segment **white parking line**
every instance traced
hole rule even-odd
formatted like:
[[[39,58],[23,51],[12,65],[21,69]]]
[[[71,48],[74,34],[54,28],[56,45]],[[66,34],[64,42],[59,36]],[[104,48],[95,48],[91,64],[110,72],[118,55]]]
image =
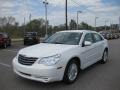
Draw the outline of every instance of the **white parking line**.
[[[0,65],[4,66],[8,68],[10,68],[12,66],[4,63],[0,63]]]

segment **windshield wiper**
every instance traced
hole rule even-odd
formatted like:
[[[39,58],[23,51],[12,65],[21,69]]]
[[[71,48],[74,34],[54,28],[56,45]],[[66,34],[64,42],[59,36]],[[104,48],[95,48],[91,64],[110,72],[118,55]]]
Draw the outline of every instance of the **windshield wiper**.
[[[49,43],[44,41],[43,41],[42,43]]]
[[[55,44],[63,44],[65,43],[59,42],[52,42]]]
[[[63,44],[65,43],[59,42],[47,42],[43,41],[42,43],[46,43],[57,44]]]

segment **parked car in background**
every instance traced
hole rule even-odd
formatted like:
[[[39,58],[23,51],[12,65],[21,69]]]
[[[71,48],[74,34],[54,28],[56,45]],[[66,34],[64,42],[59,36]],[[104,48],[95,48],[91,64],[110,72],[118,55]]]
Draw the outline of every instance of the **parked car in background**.
[[[9,46],[11,46],[11,40],[8,34],[6,33],[0,33],[0,47],[7,48]]]
[[[111,39],[112,39],[112,34],[107,32],[104,32],[100,33],[104,38],[108,40]]]
[[[20,76],[31,80],[34,80],[46,83],[50,82],[59,81],[63,80],[64,82],[69,83],[73,83],[77,78],[80,71],[99,61],[103,62],[101,63],[106,63],[108,59],[108,52],[109,52],[107,40],[102,37],[101,35],[94,31],[80,30],[70,30],[65,31],[61,31],[54,34],[48,38],[43,42],[39,44],[28,47],[20,50],[16,56],[13,60],[13,68],[15,73]]]
[[[111,40],[109,39],[113,39],[113,37],[112,33],[106,33],[106,39]]]
[[[106,33],[99,33],[106,39],[107,39]]]
[[[103,32],[99,32],[104,38],[108,40],[113,39],[116,37],[118,37],[109,31],[101,31]]]
[[[24,36],[24,45],[31,45],[38,44],[40,41],[39,37],[37,32],[26,32]]]
[[[113,33],[113,39],[118,39],[119,38],[119,34],[115,33]]]

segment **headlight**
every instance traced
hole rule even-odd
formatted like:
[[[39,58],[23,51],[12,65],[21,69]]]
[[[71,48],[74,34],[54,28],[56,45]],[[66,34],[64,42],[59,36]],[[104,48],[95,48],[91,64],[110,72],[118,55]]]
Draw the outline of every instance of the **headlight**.
[[[48,66],[55,65],[60,59],[60,55],[58,54],[53,56],[41,58],[38,62],[38,64],[43,64]]]

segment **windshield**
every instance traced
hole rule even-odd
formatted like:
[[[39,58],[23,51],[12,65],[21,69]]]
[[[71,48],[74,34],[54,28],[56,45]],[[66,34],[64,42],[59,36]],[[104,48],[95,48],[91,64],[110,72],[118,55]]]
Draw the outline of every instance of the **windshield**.
[[[46,39],[43,43],[47,43],[58,44],[63,44],[74,45],[78,45],[81,37],[82,33],[72,32],[59,32],[52,35],[52,36]]]

